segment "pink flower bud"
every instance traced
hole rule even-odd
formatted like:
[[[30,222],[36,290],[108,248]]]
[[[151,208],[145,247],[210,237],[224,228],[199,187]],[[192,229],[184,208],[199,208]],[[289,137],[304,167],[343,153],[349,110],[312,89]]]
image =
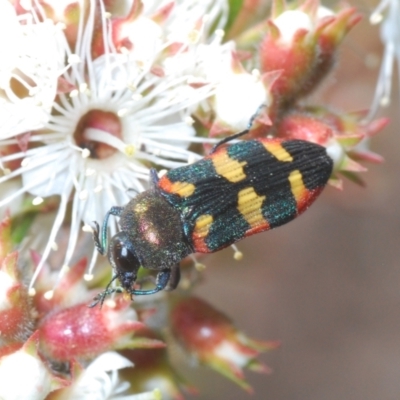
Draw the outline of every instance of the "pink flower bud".
[[[87,304],[80,304],[49,315],[39,327],[40,351],[50,359],[60,361],[67,361],[93,358],[103,352],[112,349],[128,346],[132,342],[130,338],[133,332],[143,327],[142,323],[136,320],[136,312],[130,306],[130,301],[119,298],[116,302],[106,301],[101,309],[99,307],[89,308]]]
[[[269,368],[255,359],[261,352],[277,347],[278,342],[264,342],[251,339],[236,329],[230,319],[199,298],[189,297],[180,299],[175,305],[171,312],[171,327],[174,335],[179,342],[190,354],[194,356],[202,363],[214,369],[232,380],[244,389],[250,392],[253,390],[244,379],[242,368],[247,367],[257,372],[269,372]]]
[[[334,133],[333,127],[331,127],[329,123],[322,121],[310,113],[293,112],[284,117],[279,125],[277,135],[287,138],[304,140],[322,145],[325,145],[333,137]]]
[[[35,319],[35,314],[28,294],[27,287],[22,283],[20,274],[17,266],[18,252],[14,252],[7,254],[11,247],[10,228],[11,222],[8,216],[0,224],[0,347],[14,343],[23,343],[29,336],[32,333]]]
[[[370,151],[366,144],[366,140],[380,131],[387,125],[388,121],[385,117],[367,123],[364,120],[366,113],[364,112],[341,114],[319,107],[321,108],[314,108],[298,109],[284,116],[277,126],[276,131],[277,136],[293,139],[298,139],[305,140],[319,144],[326,147],[328,153],[332,158],[334,162],[334,173],[329,183],[338,188],[342,189],[342,183],[336,174],[341,174],[358,184],[363,184],[362,180],[358,177],[358,173],[366,171],[366,168],[359,163],[359,161],[376,162],[382,162],[382,157]]]
[[[317,0],[302,3],[295,9],[291,9],[284,3],[276,1],[274,5],[273,18],[268,21],[269,29],[260,46],[260,59],[263,72],[282,69],[283,72],[272,88],[272,93],[286,103],[311,92],[330,70],[335,61],[337,48],[346,34],[360,19],[354,8],[344,8],[336,14],[330,10],[320,6]]]
[[[272,91],[274,95],[284,99],[288,98],[292,98],[298,95],[306,84],[309,77],[314,69],[316,61],[316,55],[315,40],[310,32],[311,30],[311,20],[306,14],[300,11],[287,11],[274,20],[269,20],[269,31],[262,41],[260,47],[260,58],[262,71],[267,72],[277,70],[284,70],[272,87]]]

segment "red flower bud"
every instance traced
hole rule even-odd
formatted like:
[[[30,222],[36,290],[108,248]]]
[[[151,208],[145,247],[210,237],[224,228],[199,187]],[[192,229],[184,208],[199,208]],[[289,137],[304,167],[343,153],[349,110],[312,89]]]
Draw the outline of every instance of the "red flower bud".
[[[89,308],[87,304],[80,304],[49,315],[40,326],[39,331],[40,349],[48,358],[59,361],[70,361],[76,359],[90,359],[105,351],[129,345],[131,333],[143,327],[142,323],[137,321],[135,311],[129,307],[130,301],[118,299],[116,303],[110,301],[104,303],[102,307]]]
[[[246,390],[252,392],[251,388],[244,379],[242,368],[247,367],[257,372],[269,372],[269,368],[255,359],[262,352],[277,347],[277,342],[258,341],[249,338],[243,333],[236,329],[229,318],[199,298],[190,297],[180,299],[175,305],[171,313],[171,325],[174,336],[187,351],[201,362],[209,366],[232,380]]]

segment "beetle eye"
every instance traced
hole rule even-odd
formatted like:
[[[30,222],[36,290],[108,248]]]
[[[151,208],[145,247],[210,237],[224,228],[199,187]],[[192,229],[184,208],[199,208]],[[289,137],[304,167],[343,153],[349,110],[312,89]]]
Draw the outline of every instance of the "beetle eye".
[[[140,263],[138,259],[135,254],[129,241],[126,237],[120,237],[122,233],[118,233],[120,234],[115,235],[110,242],[109,249],[109,258],[111,263],[115,268],[117,273],[124,273],[135,272],[140,268]]]

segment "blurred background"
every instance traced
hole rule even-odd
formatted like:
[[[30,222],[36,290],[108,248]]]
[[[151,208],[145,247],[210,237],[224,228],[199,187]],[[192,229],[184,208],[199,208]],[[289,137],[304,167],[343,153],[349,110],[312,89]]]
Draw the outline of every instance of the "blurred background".
[[[266,340],[282,340],[281,348],[263,355],[261,359],[274,370],[269,376],[245,372],[256,393],[251,396],[222,377],[203,368],[184,371],[184,375],[202,390],[197,400],[231,399],[274,400],[335,400],[339,399],[374,400],[400,399],[400,181],[399,177],[400,159],[398,85],[397,76],[393,85],[393,102],[380,115],[390,116],[391,123],[384,131],[372,140],[371,148],[386,158],[383,165],[367,165],[369,171],[363,175],[367,185],[363,189],[346,180],[343,192],[328,187],[319,199],[303,216],[291,223],[274,231],[257,235],[239,243],[239,249],[245,254],[242,261],[234,261],[230,248],[201,260],[208,266],[205,275],[205,282],[196,289],[197,294],[231,317],[237,326],[251,337]],[[373,97],[382,51],[378,27],[369,25],[368,16],[373,7],[363,3],[360,8],[366,17],[349,35],[343,44],[337,66],[321,90],[307,101],[311,104],[323,103],[339,110],[352,111],[369,108]]]

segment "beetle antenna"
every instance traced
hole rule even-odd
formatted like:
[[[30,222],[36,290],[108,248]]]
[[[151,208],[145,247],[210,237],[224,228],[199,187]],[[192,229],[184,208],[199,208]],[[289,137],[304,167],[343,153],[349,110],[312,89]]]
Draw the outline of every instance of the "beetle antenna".
[[[263,108],[267,105],[263,103],[258,107],[256,111],[251,117],[248,124],[246,129],[242,131],[229,136],[224,138],[217,143],[215,144],[210,153],[211,154],[215,152],[217,148],[224,144],[228,142],[244,135],[248,133],[252,128],[252,126],[255,120],[258,116]]]

